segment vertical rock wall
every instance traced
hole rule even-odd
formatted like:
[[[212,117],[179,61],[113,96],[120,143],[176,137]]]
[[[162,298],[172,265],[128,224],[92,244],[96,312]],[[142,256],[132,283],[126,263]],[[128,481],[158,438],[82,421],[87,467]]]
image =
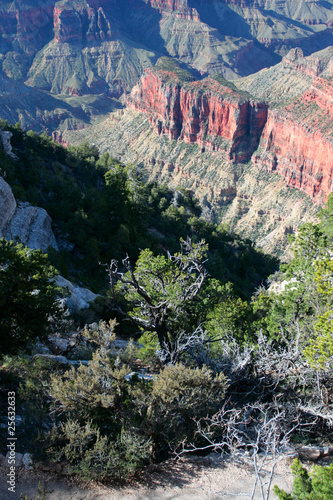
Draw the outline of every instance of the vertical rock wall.
[[[233,89],[223,85],[214,79],[208,78],[198,82],[189,82],[183,83],[173,72],[146,70],[138,85],[134,87],[127,101],[128,107],[148,114],[149,119],[158,134],[166,134],[172,139],[181,139],[188,143],[197,143],[212,150],[220,149],[222,143],[231,160],[248,161],[258,145],[261,133],[267,118],[267,105],[262,102],[258,102],[243,96]]]

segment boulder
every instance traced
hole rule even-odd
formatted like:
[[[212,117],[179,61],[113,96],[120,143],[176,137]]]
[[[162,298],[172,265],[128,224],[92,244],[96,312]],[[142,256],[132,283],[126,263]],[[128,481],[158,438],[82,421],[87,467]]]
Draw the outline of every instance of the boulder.
[[[68,365],[72,363],[64,356],[60,355],[42,354],[37,354],[33,356],[35,357],[33,358],[38,358],[47,360],[62,364],[65,364]]]
[[[28,203],[23,203],[19,202],[15,212],[11,218],[4,233],[5,239],[13,239],[17,238],[24,244],[33,249],[41,249],[45,254],[49,246],[50,246],[58,250],[58,246],[51,226],[52,221],[46,211],[42,208],[32,206]]]
[[[4,181],[4,179],[0,177],[0,237],[4,236],[3,232],[5,229],[7,224],[10,220],[14,214],[17,207],[16,201],[12,192],[11,188],[8,183]]]
[[[304,446],[300,448],[299,447],[298,452],[299,456],[301,460],[311,461],[315,461],[319,459],[322,455],[322,451],[320,447],[318,446]]]
[[[29,453],[24,453],[22,459],[22,463],[25,469],[28,470],[32,470],[33,468],[33,464],[32,455]]]
[[[8,240],[12,240],[17,239],[24,244],[33,249],[40,249],[45,253],[50,245],[58,251],[58,247],[51,225],[51,219],[45,210],[38,207],[34,207],[27,203],[16,202],[10,186],[4,179],[0,177],[0,237],[4,237]]]
[[[56,281],[57,285],[67,289],[70,295],[64,299],[64,302],[67,306],[70,312],[76,312],[82,309],[89,307],[90,303],[91,302],[96,299],[97,295],[92,292],[88,289],[75,285],[68,280],[61,276],[58,276]]]

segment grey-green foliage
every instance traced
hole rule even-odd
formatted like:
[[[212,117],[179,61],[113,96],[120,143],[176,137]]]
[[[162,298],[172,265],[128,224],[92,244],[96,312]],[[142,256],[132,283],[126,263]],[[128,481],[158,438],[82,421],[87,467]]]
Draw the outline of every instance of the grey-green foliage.
[[[77,370],[73,368],[62,375],[53,375],[49,389],[49,394],[53,402],[53,409],[58,421],[50,434],[51,444],[51,456],[56,460],[67,460],[72,466],[74,471],[85,477],[104,479],[108,477],[126,477],[142,466],[154,454],[159,458],[160,453],[168,451],[190,434],[194,436],[195,427],[194,420],[214,413],[222,405],[227,385],[226,377],[222,374],[216,375],[206,367],[193,369],[180,364],[165,367],[149,381],[126,376],[133,370],[112,357],[110,348],[114,339],[114,331],[115,321],[108,324],[102,323],[96,328],[86,329],[85,333],[98,347],[88,365],[81,365]]]
[[[132,432],[122,430],[120,434],[114,439],[111,437],[102,434],[100,429],[89,422],[82,424],[75,420],[70,419],[61,425],[61,428],[55,432],[54,438],[56,442],[62,440],[65,444],[62,446],[54,447],[52,451],[52,457],[56,460],[66,459],[69,463],[73,464],[73,471],[86,478],[104,479],[113,477],[127,477],[137,470],[137,469],[149,455],[150,449],[150,442],[141,437],[137,436]]]

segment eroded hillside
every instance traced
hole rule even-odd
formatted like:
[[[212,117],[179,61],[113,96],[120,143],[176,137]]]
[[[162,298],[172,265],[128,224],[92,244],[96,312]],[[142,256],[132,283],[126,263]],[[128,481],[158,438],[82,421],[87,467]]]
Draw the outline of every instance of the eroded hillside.
[[[254,2],[250,0],[179,0],[175,1],[147,0],[60,0],[40,0],[36,6],[25,0],[18,4],[10,1],[0,4],[0,60],[1,76],[6,83],[6,89],[0,91],[8,104],[1,109],[0,117],[12,121],[20,121],[24,128],[32,127],[36,130],[45,130],[49,133],[58,128],[73,129],[89,125],[95,121],[94,113],[86,112],[86,95],[105,95],[118,98],[135,85],[145,69],[152,67],[161,55],[171,56],[199,75],[205,76],[217,73],[228,79],[249,75],[277,63],[293,47],[301,47],[306,55],[332,45],[332,2],[294,2],[290,0],[279,2],[264,0]],[[17,95],[26,96],[38,112],[27,113],[23,102],[17,102]],[[42,91],[41,100],[45,102],[46,113],[29,87]],[[66,101],[66,96],[74,96],[77,101],[73,104]],[[53,98],[60,95],[60,102]],[[14,82],[20,82],[19,90]]]

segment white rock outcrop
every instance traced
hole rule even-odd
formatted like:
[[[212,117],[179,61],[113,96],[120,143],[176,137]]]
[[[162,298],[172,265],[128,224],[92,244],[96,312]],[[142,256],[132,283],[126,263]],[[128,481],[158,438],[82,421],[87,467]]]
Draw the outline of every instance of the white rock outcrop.
[[[57,285],[68,289],[69,296],[64,299],[64,301],[70,311],[73,312],[78,311],[84,308],[89,307],[90,302],[91,302],[98,296],[88,289],[77,286],[72,283],[63,277],[59,275],[56,280]]]
[[[5,182],[3,178],[0,177],[0,236],[3,236],[3,232],[5,229],[9,221],[14,214],[17,206],[15,198],[9,185]]]
[[[9,240],[18,238],[20,242],[33,249],[40,249],[45,253],[50,245],[58,251],[58,247],[51,225],[51,219],[45,210],[41,208],[32,206],[28,203],[16,202],[11,189],[9,185],[0,176],[0,237],[4,237]]]
[[[13,159],[17,158],[15,154],[12,151],[10,140],[13,134],[12,133],[8,131],[0,130],[0,148],[4,150],[7,156],[8,156]]]

